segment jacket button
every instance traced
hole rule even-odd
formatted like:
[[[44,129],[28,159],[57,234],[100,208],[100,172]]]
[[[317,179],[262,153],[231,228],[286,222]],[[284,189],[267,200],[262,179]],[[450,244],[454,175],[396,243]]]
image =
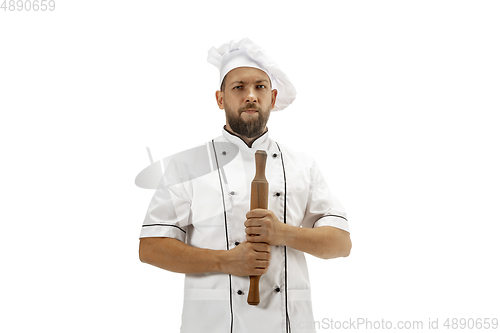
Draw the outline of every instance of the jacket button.
[[[275,195],[279,197],[281,194],[280,192],[276,192]]]
[[[276,292],[280,292],[281,291],[279,287],[276,287],[275,290]]]
[[[243,293],[243,291],[239,290],[237,292],[238,295],[242,295]]]
[[[276,158],[278,156],[275,152],[272,156],[274,158]]]
[[[227,154],[226,151],[222,151],[222,155],[226,155]]]
[[[236,193],[233,191],[232,191],[228,194],[233,195]]]
[[[241,243],[237,241],[235,243],[236,247],[237,246]]]

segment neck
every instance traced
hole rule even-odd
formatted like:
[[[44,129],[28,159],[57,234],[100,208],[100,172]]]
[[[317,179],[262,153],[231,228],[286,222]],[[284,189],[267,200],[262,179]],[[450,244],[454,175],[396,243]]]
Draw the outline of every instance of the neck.
[[[267,125],[264,131],[258,135],[254,137],[250,138],[247,137],[234,132],[229,126],[229,125],[226,124],[224,127],[228,132],[238,137],[244,141],[247,145],[249,147],[251,147],[254,141],[260,137],[265,133],[267,132]]]

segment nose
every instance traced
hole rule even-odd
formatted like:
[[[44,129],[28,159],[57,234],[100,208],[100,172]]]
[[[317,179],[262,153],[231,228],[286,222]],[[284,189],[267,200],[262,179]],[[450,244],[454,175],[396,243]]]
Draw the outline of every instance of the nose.
[[[249,103],[255,103],[256,101],[256,95],[254,93],[254,89],[250,88],[252,89],[248,89],[248,93],[246,97],[246,102]]]

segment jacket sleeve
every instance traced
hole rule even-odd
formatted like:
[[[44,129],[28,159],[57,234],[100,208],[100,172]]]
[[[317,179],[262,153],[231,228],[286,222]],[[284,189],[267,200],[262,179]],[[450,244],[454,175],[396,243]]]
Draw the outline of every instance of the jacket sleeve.
[[[172,184],[171,178],[165,172],[153,196],[147,211],[141,230],[140,238],[151,237],[166,237],[175,238],[186,243],[186,228],[189,222],[191,207],[191,199],[186,188],[186,183],[182,183]]]
[[[332,194],[319,168],[313,159],[310,169],[310,178],[307,207],[301,226],[305,227],[332,226],[349,232],[350,231],[346,213],[344,208],[338,200]]]

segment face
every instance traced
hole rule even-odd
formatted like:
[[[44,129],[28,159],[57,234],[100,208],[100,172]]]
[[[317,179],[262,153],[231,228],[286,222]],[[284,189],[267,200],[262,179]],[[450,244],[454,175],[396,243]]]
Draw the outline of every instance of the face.
[[[217,102],[220,109],[224,109],[226,114],[226,127],[233,132],[242,136],[249,138],[253,138],[259,136],[265,131],[267,122],[271,111],[275,104],[277,93],[276,89],[272,90],[270,80],[267,74],[259,69],[246,67],[242,67],[231,70],[225,77],[225,91],[216,91]]]

